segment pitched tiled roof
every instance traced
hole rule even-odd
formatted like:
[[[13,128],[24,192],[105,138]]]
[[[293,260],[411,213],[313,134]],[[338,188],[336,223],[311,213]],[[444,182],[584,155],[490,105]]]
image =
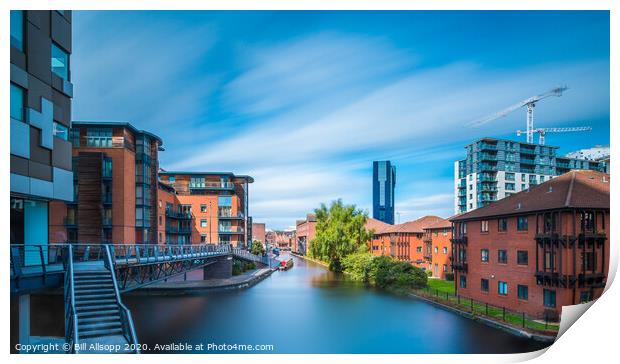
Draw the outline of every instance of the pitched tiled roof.
[[[452,224],[451,223],[448,219],[444,219],[442,217],[439,221],[429,226],[425,227],[425,229],[438,229],[451,228]]]
[[[425,216],[416,220],[407,222],[401,224],[393,225],[383,224],[386,225],[379,229],[375,228],[375,234],[400,233],[423,233],[425,228],[445,220],[440,217],[436,216]],[[368,222],[367,224],[367,230],[368,228]],[[376,221],[381,222],[377,220]]]
[[[382,232],[386,229],[387,229],[393,226],[376,219],[368,217],[365,226],[366,230],[373,230],[377,234]]]
[[[478,209],[452,217],[451,221],[467,220],[493,216],[510,215],[546,210],[565,208],[587,208],[610,209],[610,176],[604,173],[590,170],[573,170],[534,187],[505,198]]]

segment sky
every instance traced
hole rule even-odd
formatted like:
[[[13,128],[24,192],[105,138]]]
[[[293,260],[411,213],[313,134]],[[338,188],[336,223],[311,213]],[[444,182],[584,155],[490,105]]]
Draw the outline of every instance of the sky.
[[[125,121],[162,137],[166,151],[160,154],[160,167],[172,171],[227,171],[254,176],[255,181],[250,187],[250,212],[255,222],[265,222],[270,229],[288,229],[319,205],[339,198],[372,214],[372,160],[391,160],[396,166],[396,209],[401,223],[431,214],[446,217],[453,215],[454,160],[465,158],[464,146],[481,137],[508,138],[525,141],[514,132],[525,127],[525,109],[521,109],[481,127],[467,126],[469,122],[561,85],[570,87],[561,97],[551,97],[537,103],[534,114],[536,127],[592,126],[592,132],[547,134],[546,144],[560,146],[559,154],[610,142],[609,12],[603,11],[443,11],[359,12],[353,11],[275,12],[159,11],[155,12],[75,11],[73,17],[72,81],[74,85],[73,120]]]

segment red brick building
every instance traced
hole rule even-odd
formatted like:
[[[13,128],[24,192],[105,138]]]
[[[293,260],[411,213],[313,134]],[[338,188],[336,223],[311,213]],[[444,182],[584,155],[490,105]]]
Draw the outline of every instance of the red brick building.
[[[452,265],[455,272],[455,284],[457,294],[538,317],[557,317],[561,312],[561,307],[595,299],[601,295],[606,284],[609,260],[610,175],[599,172],[582,170],[575,170],[479,209],[452,218],[453,231],[452,246]]]
[[[432,272],[432,276],[435,278],[446,279],[446,273],[451,272],[451,266],[450,262],[451,252],[451,240],[452,236],[451,221],[444,219],[439,219],[441,220],[425,228],[424,229],[424,235],[423,239],[424,243],[424,257],[428,264],[428,270]]]
[[[159,193],[161,197],[158,202],[158,215],[159,233],[164,233],[163,242],[177,244],[206,244],[231,244],[237,247],[247,247],[251,239],[251,228],[248,230],[248,194],[249,184],[254,181],[252,177],[236,175],[228,172],[181,172],[159,171]]]
[[[370,244],[370,250],[373,255],[389,255],[401,261],[406,261],[419,268],[426,270],[429,266],[424,251],[425,244],[423,240],[424,234],[424,229],[436,223],[440,222],[442,218],[435,216],[425,216],[415,220],[396,225],[388,225],[381,228],[380,225],[376,231]]]
[[[259,241],[264,244],[265,244],[266,240],[266,228],[265,223],[252,223],[252,240],[255,241]]]
[[[69,139],[72,144],[74,197],[72,202],[55,201],[50,203],[49,225],[49,242],[114,243],[155,243],[157,224],[157,173],[159,166],[158,155],[163,143],[160,138],[148,132],[137,129],[128,122],[85,122],[73,121]]]
[[[303,255],[307,255],[309,251],[309,247],[311,242],[314,238],[316,234],[316,226],[317,222],[315,214],[308,214],[305,220],[298,220],[296,223],[296,237],[291,248],[293,252]]]

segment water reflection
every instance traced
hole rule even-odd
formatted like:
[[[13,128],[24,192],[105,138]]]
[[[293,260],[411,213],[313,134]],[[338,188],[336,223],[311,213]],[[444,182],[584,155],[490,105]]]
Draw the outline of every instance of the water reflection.
[[[134,316],[140,341],[150,345],[174,342],[228,344],[273,344],[275,353],[499,353],[532,351],[542,348],[544,344],[515,337],[438,308],[424,302],[367,288],[360,283],[348,281],[341,275],[330,272],[318,264],[295,258],[295,268],[284,272],[277,272],[252,288],[240,291],[211,293],[201,296],[173,297],[127,296],[125,301]],[[200,352],[215,352],[206,348]],[[236,350],[226,352],[249,352]]]

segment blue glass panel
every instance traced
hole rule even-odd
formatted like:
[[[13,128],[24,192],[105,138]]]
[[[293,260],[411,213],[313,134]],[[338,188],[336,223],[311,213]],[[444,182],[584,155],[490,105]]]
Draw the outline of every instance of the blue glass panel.
[[[218,199],[218,206],[232,206],[232,196],[219,196]]]
[[[24,120],[24,90],[20,87],[11,83],[10,86],[10,117],[17,120],[22,121]]]
[[[54,73],[65,80],[69,81],[69,55],[64,51],[54,44],[52,42],[51,51],[51,68]]]
[[[23,11],[19,10],[10,10],[10,34],[11,38],[10,42],[11,46],[19,50],[19,51],[23,51],[23,38],[24,30],[23,15]]]

